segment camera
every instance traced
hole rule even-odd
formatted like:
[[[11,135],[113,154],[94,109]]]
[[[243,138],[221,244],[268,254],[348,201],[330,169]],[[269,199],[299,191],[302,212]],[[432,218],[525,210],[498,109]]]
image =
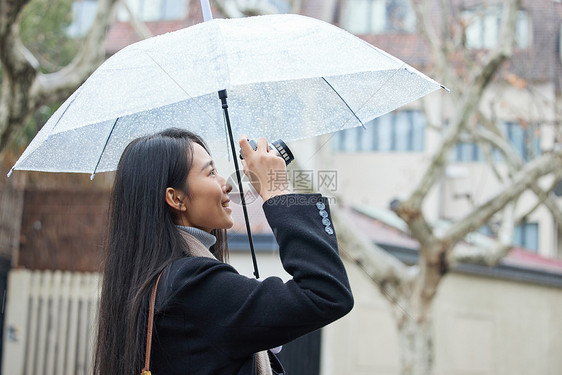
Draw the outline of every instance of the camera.
[[[284,159],[286,165],[290,165],[290,162],[294,160],[294,157],[288,146],[280,139],[270,143],[268,146],[270,151],[275,151],[278,156]],[[257,148],[257,141],[248,139],[250,145],[255,151]],[[240,149],[240,159],[244,159],[242,151]]]

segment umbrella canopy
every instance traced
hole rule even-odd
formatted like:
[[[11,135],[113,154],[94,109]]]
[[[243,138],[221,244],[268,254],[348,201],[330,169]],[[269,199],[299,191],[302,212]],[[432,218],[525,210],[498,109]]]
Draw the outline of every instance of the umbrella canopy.
[[[173,126],[188,129],[200,135],[208,142],[215,156],[227,155],[228,147],[222,109],[217,92],[224,89],[228,91],[230,118],[234,134],[290,141],[358,126],[442,87],[438,83],[399,60],[338,27],[312,18],[296,15],[270,15],[237,19],[216,19],[174,32],[155,37],[130,45],[109,58],[53,115],[33,140],[12,169],[89,173],[115,170],[123,149],[132,139]]]

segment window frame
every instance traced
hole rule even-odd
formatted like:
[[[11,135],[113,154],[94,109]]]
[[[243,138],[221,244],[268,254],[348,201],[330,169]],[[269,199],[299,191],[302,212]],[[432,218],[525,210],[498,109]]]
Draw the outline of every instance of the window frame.
[[[482,7],[482,6],[464,8],[461,12],[461,18],[465,21],[469,21],[466,27],[465,32],[466,47],[469,49],[480,50],[489,50],[497,47],[500,37],[503,12],[503,2]],[[530,12],[523,8],[518,10],[516,25],[516,37],[515,35],[516,48],[523,50],[531,48],[532,44],[532,32]],[[491,21],[495,21],[495,36],[489,36],[490,41],[486,41],[486,20]],[[474,23],[478,23],[477,36],[478,34],[478,42],[473,42],[474,38],[468,36]],[[524,41],[518,36],[524,31],[525,38]]]
[[[353,152],[414,152],[421,153],[425,151],[426,142],[425,138],[426,134],[427,122],[424,114],[422,110],[414,109],[404,109],[406,110],[394,111],[374,119],[365,124],[365,128],[359,127],[347,128],[333,134],[332,149],[336,152],[346,153]],[[408,134],[405,138],[405,147],[401,147],[398,141],[400,135],[398,129],[397,121],[403,121],[402,124],[406,124],[403,134]]]
[[[514,228],[513,239],[513,244],[535,253],[539,253],[540,243],[540,228],[538,222],[530,222],[524,221],[519,224]],[[529,236],[528,229],[534,230],[534,234],[530,238],[535,240],[533,244],[529,244],[527,237]],[[519,241],[518,235],[519,233],[522,241]]]
[[[522,124],[516,121],[508,121],[500,120],[499,125],[502,135],[509,143],[512,148],[516,151],[523,161],[527,162],[541,156],[541,135],[537,136],[533,134],[538,127],[540,132],[541,123],[528,123],[526,130]],[[485,162],[484,154],[479,145],[474,142],[458,142],[451,151],[450,161],[459,163],[468,162]],[[494,161],[503,162],[503,157],[498,149],[493,148],[492,154]],[[463,147],[472,147],[472,157],[467,159],[463,157]],[[514,128],[520,128],[522,136],[520,144],[515,143],[516,139],[516,132]],[[533,146],[532,155],[528,145],[532,142]]]
[[[412,34],[416,32],[416,17],[407,0],[345,0],[340,18],[340,26],[349,31],[357,35],[372,35],[395,34]],[[390,21],[391,6],[400,7],[406,7],[405,16],[400,19],[404,20],[404,27],[396,27],[397,23]],[[363,25],[355,28],[355,22],[352,21],[353,16],[351,10],[354,3],[359,7],[364,8],[364,12],[357,12],[364,14],[367,19],[362,19]],[[379,13],[384,11],[384,18],[378,18],[374,19],[376,7],[380,8]]]

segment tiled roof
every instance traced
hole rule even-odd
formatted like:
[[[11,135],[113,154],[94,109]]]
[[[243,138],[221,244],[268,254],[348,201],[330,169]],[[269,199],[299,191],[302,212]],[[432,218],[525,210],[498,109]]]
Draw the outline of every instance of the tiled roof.
[[[531,252],[523,248],[516,247],[511,250],[507,257],[502,260],[502,263],[513,266],[530,269],[539,270],[562,274],[562,260],[553,258],[546,258]]]
[[[418,251],[418,243],[410,236],[376,219],[360,213],[351,209],[349,216],[355,226],[368,236],[369,239],[381,246],[388,246],[401,248]],[[520,247],[515,247],[501,260],[500,264],[531,270],[548,272],[562,275],[562,259],[544,257]]]

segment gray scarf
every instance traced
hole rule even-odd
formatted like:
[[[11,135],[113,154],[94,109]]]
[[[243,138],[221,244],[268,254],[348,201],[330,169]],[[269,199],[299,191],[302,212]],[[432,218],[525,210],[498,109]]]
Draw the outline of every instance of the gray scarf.
[[[216,243],[210,237],[215,237],[208,233],[193,227],[186,227],[178,226],[180,234],[181,234],[187,245],[186,254],[190,256],[199,257],[205,257],[215,259],[216,258],[205,245],[210,243],[209,247]],[[272,375],[271,365],[269,361],[269,357],[266,350],[255,354],[256,374],[259,375]]]

